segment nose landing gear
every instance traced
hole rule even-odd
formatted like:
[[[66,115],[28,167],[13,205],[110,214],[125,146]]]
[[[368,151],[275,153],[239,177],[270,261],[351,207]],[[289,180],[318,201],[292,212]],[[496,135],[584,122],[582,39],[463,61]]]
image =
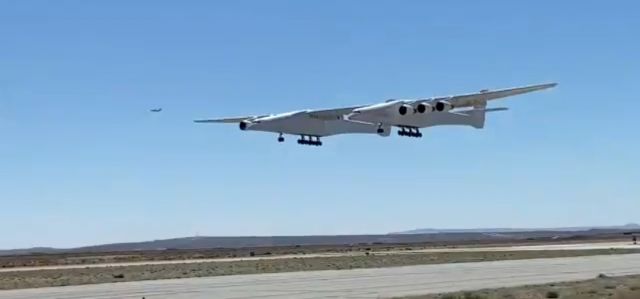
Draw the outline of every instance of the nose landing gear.
[[[305,145],[321,146],[323,144],[322,143],[319,136],[308,136],[308,138],[309,139],[304,138],[307,137],[306,135],[301,135],[301,138],[297,140],[298,144]],[[315,141],[314,139],[315,137]]]
[[[398,131],[398,135],[401,136],[411,137],[416,138],[420,138],[423,136],[419,129],[420,128],[410,127],[406,127],[402,126],[404,127],[399,127],[402,129]]]
[[[281,142],[280,143],[285,141],[285,140],[282,133],[280,133],[280,134],[277,140],[279,141],[277,142]]]

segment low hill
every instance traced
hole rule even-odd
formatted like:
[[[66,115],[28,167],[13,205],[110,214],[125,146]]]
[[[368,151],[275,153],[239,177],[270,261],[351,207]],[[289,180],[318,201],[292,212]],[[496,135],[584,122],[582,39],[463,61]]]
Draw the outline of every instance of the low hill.
[[[568,232],[580,232],[594,230],[636,230],[640,229],[640,225],[632,223],[620,226],[602,226],[580,227],[571,227],[549,228],[488,228],[466,229],[448,229],[426,228],[393,233],[391,234],[424,234],[447,233],[507,233],[520,232],[543,231]]]

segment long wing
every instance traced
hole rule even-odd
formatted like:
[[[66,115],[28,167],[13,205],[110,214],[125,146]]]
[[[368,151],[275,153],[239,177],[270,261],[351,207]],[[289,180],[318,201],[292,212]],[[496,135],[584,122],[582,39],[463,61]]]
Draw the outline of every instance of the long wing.
[[[262,115],[264,116],[254,116],[234,117],[229,118],[209,119],[204,119],[194,120],[195,123],[237,123],[241,122],[245,120],[249,120],[266,116],[267,115]]]
[[[310,117],[325,120],[331,120],[342,119],[344,115],[351,113],[355,109],[362,107],[363,106],[354,106],[352,107],[348,107],[332,109],[316,110],[309,111],[308,113]]]
[[[512,88],[503,89],[491,91],[485,90],[475,93],[443,97],[432,98],[431,101],[447,101],[457,108],[464,107],[469,107],[477,105],[481,105],[487,101],[523,94],[555,87],[558,83],[550,83],[546,84],[543,84]]]
[[[353,107],[349,107],[333,109],[313,110],[304,111],[304,113],[307,113],[310,117],[323,120],[331,120],[342,119],[344,115],[353,112],[351,111],[361,106],[355,106]],[[247,120],[252,120],[262,118],[270,115],[261,115],[259,116],[253,116],[233,117],[229,118],[209,119],[204,119],[194,120],[195,123],[238,123]]]

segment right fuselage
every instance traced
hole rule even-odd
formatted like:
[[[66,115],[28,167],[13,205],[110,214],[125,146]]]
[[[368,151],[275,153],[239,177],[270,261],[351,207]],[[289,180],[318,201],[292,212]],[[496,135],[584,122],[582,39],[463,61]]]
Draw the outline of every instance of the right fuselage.
[[[451,125],[470,126],[480,128],[484,126],[484,111],[480,110],[469,110],[457,112],[443,111],[433,111],[430,109],[421,113],[413,106],[401,101],[392,101],[390,102],[354,110],[354,112],[348,116],[348,119],[358,121],[391,125],[401,127],[408,127],[421,128],[442,125]]]

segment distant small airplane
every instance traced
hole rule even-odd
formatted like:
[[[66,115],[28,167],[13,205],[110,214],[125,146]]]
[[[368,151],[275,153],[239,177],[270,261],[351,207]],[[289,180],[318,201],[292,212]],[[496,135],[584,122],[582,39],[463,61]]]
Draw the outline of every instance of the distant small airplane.
[[[155,109],[150,109],[150,112],[157,113],[162,111],[162,108],[153,108]]]

